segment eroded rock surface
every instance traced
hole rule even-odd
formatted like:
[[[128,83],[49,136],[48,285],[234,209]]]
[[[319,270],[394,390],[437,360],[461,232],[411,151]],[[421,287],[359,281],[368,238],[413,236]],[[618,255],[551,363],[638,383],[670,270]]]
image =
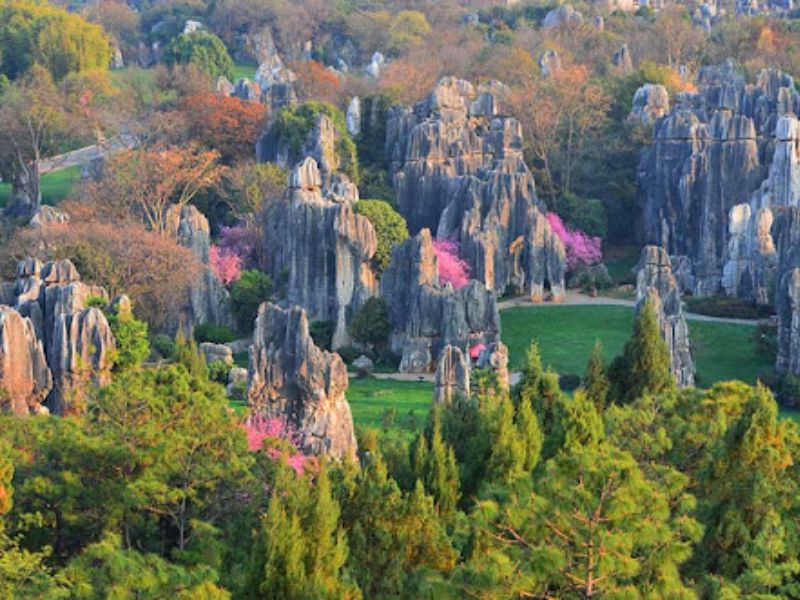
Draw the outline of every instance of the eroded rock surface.
[[[180,245],[190,250],[201,264],[201,270],[190,287],[187,305],[184,310],[184,325],[189,327],[205,323],[233,327],[233,320],[230,309],[230,301],[228,292],[209,266],[210,238],[210,230],[208,220],[198,209],[190,204],[182,206],[172,205],[167,213],[167,232],[177,240]]]
[[[300,450],[309,454],[356,459],[356,445],[350,408],[345,396],[348,385],[346,366],[338,354],[324,351],[315,345],[309,333],[309,326],[305,311],[298,307],[283,309],[268,302],[260,306],[256,322],[253,344],[250,350],[248,377],[248,403],[254,414],[262,417],[284,419],[297,433]]]
[[[536,194],[534,180],[522,157],[523,145],[521,127],[515,119],[498,116],[503,86],[497,83],[475,88],[467,81],[444,77],[428,97],[412,109],[395,107],[391,109],[387,125],[387,153],[397,192],[398,206],[413,234],[425,228],[435,231],[437,238],[451,238],[459,242],[474,278],[499,293],[505,293],[510,286],[540,301],[547,286],[557,301],[563,296],[565,264],[563,245],[551,230]]]
[[[347,327],[355,313],[368,298],[377,295],[378,284],[371,260],[377,248],[377,237],[368,218],[354,213],[352,195],[357,199],[357,191],[344,186],[337,188],[344,196],[328,190],[327,197],[323,195],[321,175],[314,158],[307,158],[295,168],[290,178],[289,188],[283,201],[275,205],[265,216],[265,234],[270,246],[265,269],[275,281],[285,280],[284,297],[289,306],[297,305],[306,310],[312,320],[330,321],[335,324],[333,343],[334,349],[350,343]]]
[[[43,402],[52,388],[52,374],[46,362],[43,344],[36,336],[32,321],[11,307],[0,305],[0,413],[7,412],[20,416],[43,412]]]
[[[435,376],[434,403],[448,404],[458,397],[468,398],[470,394],[470,362],[468,353],[456,346],[449,345],[444,347],[438,357]]]
[[[658,315],[661,334],[669,349],[671,357],[671,371],[677,383],[684,387],[694,385],[695,369],[692,357],[688,326],[683,313],[678,285],[672,273],[670,258],[662,248],[650,245],[643,248],[637,270],[637,297],[636,312],[638,313],[649,299]]]
[[[772,69],[762,70],[755,83],[748,84],[732,63],[701,69],[697,82],[698,92],[681,94],[668,114],[656,122],[652,144],[643,154],[639,170],[640,195],[643,212],[643,241],[663,246],[671,255],[687,256],[692,265],[696,296],[714,294],[724,289],[747,298],[763,301],[766,295],[762,264],[744,264],[763,262],[770,249],[765,236],[770,216],[764,211],[798,204],[800,187],[800,157],[796,116],[800,111],[800,97],[790,76]]]
[[[400,370],[404,372],[425,372],[433,370],[435,359],[446,345],[453,345],[465,350],[478,343],[489,344],[499,341],[500,323],[495,294],[476,279],[456,291],[450,284],[441,285],[439,278],[438,261],[429,230],[423,229],[420,233],[393,249],[391,261],[381,280],[381,296],[388,302],[393,330],[391,337],[391,350],[402,356]]]

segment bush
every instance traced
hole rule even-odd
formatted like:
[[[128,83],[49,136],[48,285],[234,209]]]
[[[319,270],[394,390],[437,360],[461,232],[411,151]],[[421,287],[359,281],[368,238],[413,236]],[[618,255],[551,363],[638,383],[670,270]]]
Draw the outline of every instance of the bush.
[[[224,385],[227,384],[229,376],[232,366],[220,360],[211,362],[208,366],[209,379],[216,382]]]
[[[273,288],[271,278],[265,273],[255,270],[249,270],[243,272],[240,278],[233,286],[231,290],[231,308],[238,327],[243,332],[251,331],[260,305],[271,298]]]
[[[220,38],[210,33],[203,31],[188,34],[181,34],[174,38],[167,46],[164,53],[164,62],[171,66],[177,64],[193,64],[213,78],[223,75],[229,79],[233,79],[233,61],[230,56],[225,45]]]
[[[394,246],[402,243],[410,237],[406,221],[388,202],[381,200],[362,200],[356,204],[356,212],[368,218],[375,230],[377,238],[377,249],[373,259],[380,271],[388,267],[391,257],[391,252]]]
[[[364,353],[362,350],[356,347],[352,346],[344,346],[337,349],[336,351],[340,356],[345,363],[345,364],[349,365],[360,356]]]
[[[779,403],[783,405],[795,407],[800,405],[800,377],[789,373],[784,373],[777,378],[776,387],[775,392]]]
[[[774,362],[776,358],[778,349],[777,334],[777,327],[771,324],[761,323],[757,325],[753,335],[753,339],[757,354],[769,362]]]
[[[771,306],[761,305],[735,298],[723,296],[711,296],[699,298],[689,298],[686,302],[690,311],[699,314],[715,317],[756,320],[768,318],[774,314],[774,310]]]
[[[115,313],[109,311],[106,315],[116,342],[116,354],[114,362],[114,371],[121,371],[138,367],[150,356],[150,344],[148,340],[148,327],[146,322],[136,319],[130,311]]]
[[[150,339],[150,348],[156,353],[160,359],[166,359],[172,357],[175,351],[175,342],[171,337],[165,334],[155,334]]]
[[[570,373],[566,373],[559,376],[559,386],[563,391],[570,392],[581,386],[582,380],[580,376],[576,374]]]
[[[218,344],[226,344],[236,339],[236,335],[233,330],[225,326],[216,325],[211,323],[204,323],[194,327],[194,340],[198,343],[208,342]]]
[[[332,321],[314,321],[310,323],[309,330],[311,336],[317,346],[323,349],[330,351],[332,346],[332,342],[335,325]]]
[[[606,236],[608,227],[606,211],[604,205],[600,200],[580,198],[574,194],[566,194],[558,202],[556,212],[570,228],[582,231],[589,236],[602,238]]]
[[[356,313],[350,325],[350,332],[356,342],[364,345],[373,352],[386,347],[391,330],[391,324],[388,306],[385,299],[374,297],[368,299]]]

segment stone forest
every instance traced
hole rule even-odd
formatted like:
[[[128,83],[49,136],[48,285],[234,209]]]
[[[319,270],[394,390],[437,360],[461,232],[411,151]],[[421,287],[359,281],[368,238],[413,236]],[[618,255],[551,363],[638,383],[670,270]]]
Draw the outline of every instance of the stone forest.
[[[31,599],[597,599],[800,600],[800,8],[789,0],[310,0],[0,0],[0,600]]]

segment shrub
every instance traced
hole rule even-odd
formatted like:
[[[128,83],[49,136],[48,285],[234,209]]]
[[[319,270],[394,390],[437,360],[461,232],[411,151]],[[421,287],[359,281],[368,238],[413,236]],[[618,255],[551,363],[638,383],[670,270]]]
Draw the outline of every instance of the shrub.
[[[608,227],[606,211],[603,203],[597,199],[584,199],[568,192],[559,200],[556,211],[566,224],[575,230],[582,231],[589,236],[602,238],[606,236]]]
[[[447,239],[443,240],[433,240],[433,247],[438,259],[438,263],[439,279],[442,284],[450,283],[454,289],[458,289],[466,285],[470,279],[470,272],[469,265],[459,256],[460,250],[460,244],[454,240]]]
[[[222,361],[217,360],[212,362],[208,365],[209,379],[218,383],[225,385],[227,382],[232,366]]]
[[[271,278],[265,273],[255,270],[243,271],[241,276],[231,289],[231,306],[233,314],[240,331],[245,332],[252,330],[259,306],[270,299],[273,289]]]
[[[165,334],[155,334],[150,339],[150,345],[152,350],[157,353],[159,358],[166,359],[174,355],[175,349],[175,342],[171,337]]]
[[[581,385],[582,381],[580,376],[576,374],[572,373],[567,373],[559,375],[559,387],[563,390],[568,392],[573,391]]]
[[[800,405],[800,377],[788,372],[779,376],[777,379],[775,393],[780,404],[794,407]]]
[[[331,321],[314,321],[310,323],[309,330],[311,336],[317,346],[321,348],[329,351],[331,350],[335,324]]]
[[[227,327],[210,323],[204,323],[194,327],[194,339],[199,343],[208,342],[218,344],[225,344],[234,340],[236,336],[234,331]]]
[[[568,268],[574,269],[580,265],[591,265],[602,261],[601,242],[600,237],[591,237],[578,230],[572,230],[566,227],[558,214],[551,212],[546,215],[552,231],[563,243],[566,254]]]
[[[184,64],[192,64],[198,67],[213,78],[223,75],[229,79],[233,78],[233,62],[223,41],[213,34],[203,31],[199,31],[189,34],[181,34],[174,38],[167,46],[164,53],[164,60],[167,65]]]
[[[392,249],[409,238],[409,233],[406,221],[389,203],[382,200],[362,200],[356,204],[356,212],[368,218],[375,230],[377,238],[377,249],[373,259],[381,272],[389,265]]]
[[[349,365],[360,356],[364,353],[362,350],[354,346],[344,346],[337,349],[336,351],[340,356],[345,363],[345,364]]]
[[[150,356],[150,344],[148,338],[148,327],[146,322],[136,319],[130,311],[122,311],[115,313],[109,311],[106,316],[116,342],[116,353],[113,370],[120,371],[138,367]]]
[[[355,341],[364,345],[372,351],[385,347],[391,332],[391,323],[387,302],[381,298],[374,297],[367,300],[356,313],[350,325],[350,333]]]
[[[767,361],[774,362],[776,358],[778,349],[777,334],[777,327],[771,324],[759,323],[753,334],[753,340],[758,354]]]
[[[736,298],[724,296],[710,296],[698,298],[689,298],[686,302],[690,311],[702,315],[725,318],[748,319],[760,319],[767,318],[774,314],[774,308],[764,305],[759,305]]]

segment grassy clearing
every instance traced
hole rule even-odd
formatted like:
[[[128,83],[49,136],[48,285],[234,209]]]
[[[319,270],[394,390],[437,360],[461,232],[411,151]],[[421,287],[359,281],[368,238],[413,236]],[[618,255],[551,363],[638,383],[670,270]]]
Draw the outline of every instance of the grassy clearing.
[[[253,81],[256,71],[256,66],[251,64],[241,63],[235,63],[232,74],[233,78],[232,82],[234,83],[240,79],[247,78]]]
[[[347,396],[356,425],[379,428],[400,428],[413,432],[423,425],[430,409],[433,391],[433,383],[427,382],[388,380],[372,378],[364,379],[351,378]]]
[[[74,166],[68,168],[46,174],[41,177],[41,188],[43,204],[50,205],[55,205],[67,197],[75,185],[81,178],[81,166]],[[9,199],[11,192],[11,183],[0,183],[0,207],[4,207]]]
[[[560,373],[582,374],[595,340],[599,339],[603,344],[606,359],[610,360],[621,352],[631,332],[633,321],[633,312],[631,308],[620,306],[551,306],[511,308],[501,312],[503,340],[509,347],[511,369],[519,369],[523,363],[525,352],[532,339],[538,339],[544,362]],[[692,321],[689,325],[698,369],[698,385],[706,387],[718,381],[737,379],[753,384],[760,374],[772,368],[769,362],[757,354],[752,338],[753,326]]]

